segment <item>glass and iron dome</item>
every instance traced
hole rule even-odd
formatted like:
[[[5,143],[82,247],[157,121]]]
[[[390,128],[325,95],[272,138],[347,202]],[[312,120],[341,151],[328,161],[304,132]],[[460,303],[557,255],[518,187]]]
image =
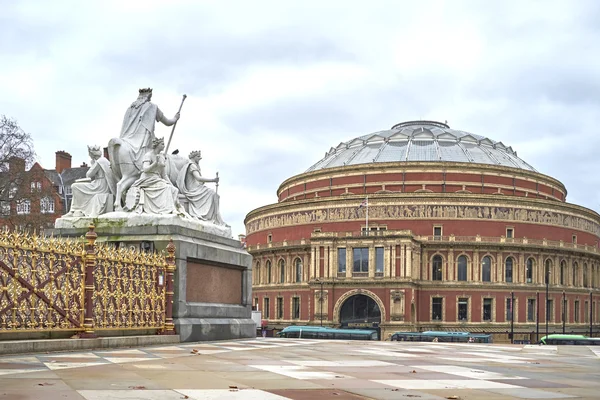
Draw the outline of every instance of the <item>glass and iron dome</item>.
[[[340,143],[337,147],[330,149],[322,159],[309,168],[306,172],[329,168],[353,165],[373,163],[423,161],[430,162],[457,162],[487,164],[517,168],[532,171],[536,171],[533,167],[518,157],[515,151],[501,142],[497,142],[485,137],[458,130],[451,129],[447,124],[433,121],[410,121],[394,125],[391,129],[362,136],[349,141]]]

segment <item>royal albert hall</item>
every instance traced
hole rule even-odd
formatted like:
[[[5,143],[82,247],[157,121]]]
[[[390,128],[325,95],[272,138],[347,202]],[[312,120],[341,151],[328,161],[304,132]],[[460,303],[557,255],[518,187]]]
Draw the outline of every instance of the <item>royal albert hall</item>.
[[[598,335],[600,316],[600,215],[592,210],[566,202],[567,189],[560,181],[537,171],[509,146],[485,137],[450,128],[447,124],[429,121],[400,122],[390,129],[359,137],[335,146],[305,172],[285,180],[277,189],[278,202],[251,211],[245,219],[247,249],[253,257],[253,293],[255,309],[260,310],[267,330],[299,325],[378,329],[383,340],[395,331],[462,331],[491,333],[497,341],[509,340],[511,329],[515,340],[536,340],[536,334],[572,332]]]

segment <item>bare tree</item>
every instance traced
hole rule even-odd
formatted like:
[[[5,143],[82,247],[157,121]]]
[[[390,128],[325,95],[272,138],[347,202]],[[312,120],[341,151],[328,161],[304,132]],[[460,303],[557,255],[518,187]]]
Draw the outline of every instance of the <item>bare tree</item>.
[[[35,157],[35,153],[31,136],[26,132],[21,129],[16,121],[1,114],[0,119],[0,200],[7,200],[11,197],[14,198],[22,188],[24,170],[33,164]],[[9,171],[12,163],[13,170]]]
[[[61,203],[53,189],[52,184],[45,175],[42,167],[35,163],[35,153],[31,136],[19,127],[18,122],[3,115],[0,118],[0,225],[9,228],[17,228],[31,230],[38,230],[52,225],[55,212],[61,212],[54,207]]]

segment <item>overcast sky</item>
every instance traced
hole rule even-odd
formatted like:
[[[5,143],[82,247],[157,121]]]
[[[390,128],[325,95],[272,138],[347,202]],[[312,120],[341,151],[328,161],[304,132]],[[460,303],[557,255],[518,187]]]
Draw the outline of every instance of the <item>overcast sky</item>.
[[[600,1],[331,1],[241,1],[103,1],[97,3],[78,1],[0,1],[0,113],[16,119],[33,136],[39,161],[44,168],[54,168],[54,152],[61,149],[72,154],[75,167],[88,159],[86,144],[106,145],[111,137],[118,137],[124,113],[142,87],[154,88],[153,100],[169,118],[177,111],[183,93],[188,95],[171,147],[186,155],[193,149],[203,150],[202,173],[210,177],[219,171],[222,215],[235,234],[244,233],[243,219],[250,210],[276,201],[276,189],[283,180],[306,170],[331,147],[355,137],[392,127],[397,122],[418,119],[447,120],[451,128],[472,132],[512,146],[521,157],[540,172],[560,179],[568,188],[568,201],[600,211],[600,177],[598,173],[600,78]],[[156,136],[169,136],[170,128],[157,124]]]

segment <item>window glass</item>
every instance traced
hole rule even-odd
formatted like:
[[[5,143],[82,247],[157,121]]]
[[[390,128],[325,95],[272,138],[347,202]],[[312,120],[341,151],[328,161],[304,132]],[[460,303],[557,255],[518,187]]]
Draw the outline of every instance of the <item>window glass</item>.
[[[485,256],[482,260],[482,281],[485,282],[491,282],[491,259],[489,256]]]
[[[458,301],[458,321],[467,321],[468,319],[468,299],[466,298],[460,298]]]
[[[505,282],[510,283],[513,281],[513,259],[512,257],[508,257],[505,262]]]
[[[346,248],[338,248],[338,254],[337,252],[338,260],[338,273],[345,273],[346,271]]]
[[[432,258],[432,280],[437,281],[441,281],[442,279],[442,263],[443,261],[441,255],[437,255]]]
[[[492,303],[493,299],[487,298],[483,300],[483,321],[491,321],[492,319]]]
[[[460,256],[459,256],[457,261],[458,267],[458,281],[466,281],[467,279],[467,260],[466,256],[462,255]]]
[[[384,248],[382,247],[377,247],[375,248],[376,254],[376,268],[375,272],[378,273],[383,273],[384,265]]]
[[[531,258],[530,257],[527,261],[526,270],[526,279],[527,283],[532,283],[533,279],[533,270],[534,260]]]
[[[368,273],[368,257],[369,253],[368,248],[353,248],[353,272],[357,272]]]
[[[443,314],[442,316],[443,304],[443,298],[438,297],[434,297],[433,299],[432,297],[432,320],[442,320]]]
[[[295,263],[295,281],[296,283],[300,283],[302,280],[302,262],[300,258],[296,258]]]

